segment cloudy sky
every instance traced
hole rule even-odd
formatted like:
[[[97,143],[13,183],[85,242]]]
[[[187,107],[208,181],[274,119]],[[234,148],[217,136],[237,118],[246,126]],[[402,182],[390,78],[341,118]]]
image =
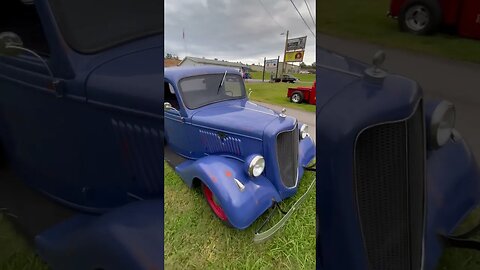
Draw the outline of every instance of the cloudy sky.
[[[315,38],[300,17],[289,0],[165,0],[165,53],[171,53],[177,55],[181,58],[188,56],[211,58],[216,58],[229,61],[241,61],[248,64],[263,64],[263,58],[276,59],[279,55],[282,62],[285,43],[285,35],[279,35],[287,29],[290,31],[289,38],[308,36],[304,62],[309,65],[315,61]],[[315,34],[315,27],[309,14],[305,1],[308,3],[314,19],[315,19],[315,0],[293,0],[295,4]],[[185,39],[182,38],[185,31]]]

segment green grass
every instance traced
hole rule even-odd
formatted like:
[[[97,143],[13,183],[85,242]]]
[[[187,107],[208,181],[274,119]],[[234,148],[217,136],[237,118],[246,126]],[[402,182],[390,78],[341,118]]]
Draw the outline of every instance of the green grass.
[[[49,268],[36,256],[32,248],[26,240],[18,233],[16,231],[12,224],[4,215],[0,214],[0,269],[5,270],[45,270]]]
[[[289,83],[247,83],[246,86],[247,90],[251,89],[253,92],[250,97],[251,100],[263,102],[296,109],[303,110],[310,112],[315,112],[317,106],[306,103],[300,104],[291,103],[287,96],[287,92],[289,87],[305,86],[312,86],[308,83],[297,83],[293,84]]]
[[[254,230],[259,226],[261,220],[265,218],[265,214],[251,226],[245,230],[239,230],[227,227],[216,218],[205,201],[199,188],[190,190],[166,163],[165,165],[165,269],[281,269],[315,269],[315,192],[311,193],[300,209],[295,212],[285,226],[271,239],[263,243],[257,244],[253,243]],[[299,191],[296,196],[282,203],[283,208],[288,209],[305,191],[314,178],[314,173],[308,173],[303,177]]]
[[[317,31],[327,34],[335,36],[365,41],[395,48],[406,49],[418,52],[436,55],[458,60],[469,61],[480,63],[480,41],[462,38],[456,35],[440,33],[430,36],[417,36],[407,33],[400,32],[397,21],[386,17],[386,13],[389,8],[389,0],[343,0],[341,1],[319,1],[317,4]]]
[[[307,82],[309,83],[314,81],[315,79],[316,81],[316,74],[302,74],[296,73],[298,74],[290,74],[293,76],[297,78],[302,82]],[[261,80],[262,78],[262,72],[260,71],[253,71],[255,72],[250,72],[250,74],[252,77],[252,79],[257,79]],[[270,77],[270,73],[266,71],[265,76],[265,81],[269,81]]]
[[[475,250],[456,248],[447,248],[444,253],[440,260],[438,270],[476,270],[480,269],[480,252]],[[476,208],[457,229],[455,233],[460,233],[467,232],[477,224],[479,223],[480,219],[480,208]],[[476,234],[472,239],[480,241],[480,235]]]

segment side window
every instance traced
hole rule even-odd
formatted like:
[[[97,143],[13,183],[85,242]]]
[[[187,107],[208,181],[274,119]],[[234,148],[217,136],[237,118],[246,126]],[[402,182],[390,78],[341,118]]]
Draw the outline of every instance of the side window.
[[[33,5],[33,1],[23,0],[2,0],[0,4],[0,32],[13,32],[20,36],[24,44],[24,47],[32,50],[43,56],[48,56],[50,52],[47,41],[44,34],[35,6]]]
[[[235,97],[242,96],[242,92],[241,83],[242,83],[239,77],[237,76],[227,76],[225,80],[225,94],[229,96]]]
[[[167,82],[165,82],[164,85],[164,102],[169,102],[172,106],[173,107],[178,110],[180,109],[177,97],[176,97],[174,89],[172,85]]]

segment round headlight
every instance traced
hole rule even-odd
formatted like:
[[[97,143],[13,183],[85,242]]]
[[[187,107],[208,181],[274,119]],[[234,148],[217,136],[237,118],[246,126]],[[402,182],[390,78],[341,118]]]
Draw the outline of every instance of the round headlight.
[[[265,168],[265,161],[263,157],[259,155],[254,155],[247,159],[248,165],[248,172],[249,176],[254,177],[256,177],[260,176],[263,172]]]
[[[300,137],[301,139],[305,139],[305,138],[310,136],[308,132],[309,130],[309,126],[305,124],[303,124],[300,129]]]
[[[430,124],[430,143],[433,148],[437,148],[442,146],[446,144],[451,137],[455,126],[455,117],[456,117],[454,104],[446,101],[442,101],[442,102],[438,104],[433,113]]]

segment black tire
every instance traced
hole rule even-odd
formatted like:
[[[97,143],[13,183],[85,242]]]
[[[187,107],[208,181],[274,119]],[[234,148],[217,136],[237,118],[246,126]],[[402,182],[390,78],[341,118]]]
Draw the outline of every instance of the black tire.
[[[407,2],[404,6],[401,11],[398,19],[400,28],[403,31],[418,35],[428,35],[433,33],[438,30],[441,23],[442,17],[442,11],[438,0],[412,0]]]
[[[304,98],[304,96],[302,92],[298,91],[294,92],[293,92],[290,98],[290,100],[291,102],[299,104],[303,102]]]

